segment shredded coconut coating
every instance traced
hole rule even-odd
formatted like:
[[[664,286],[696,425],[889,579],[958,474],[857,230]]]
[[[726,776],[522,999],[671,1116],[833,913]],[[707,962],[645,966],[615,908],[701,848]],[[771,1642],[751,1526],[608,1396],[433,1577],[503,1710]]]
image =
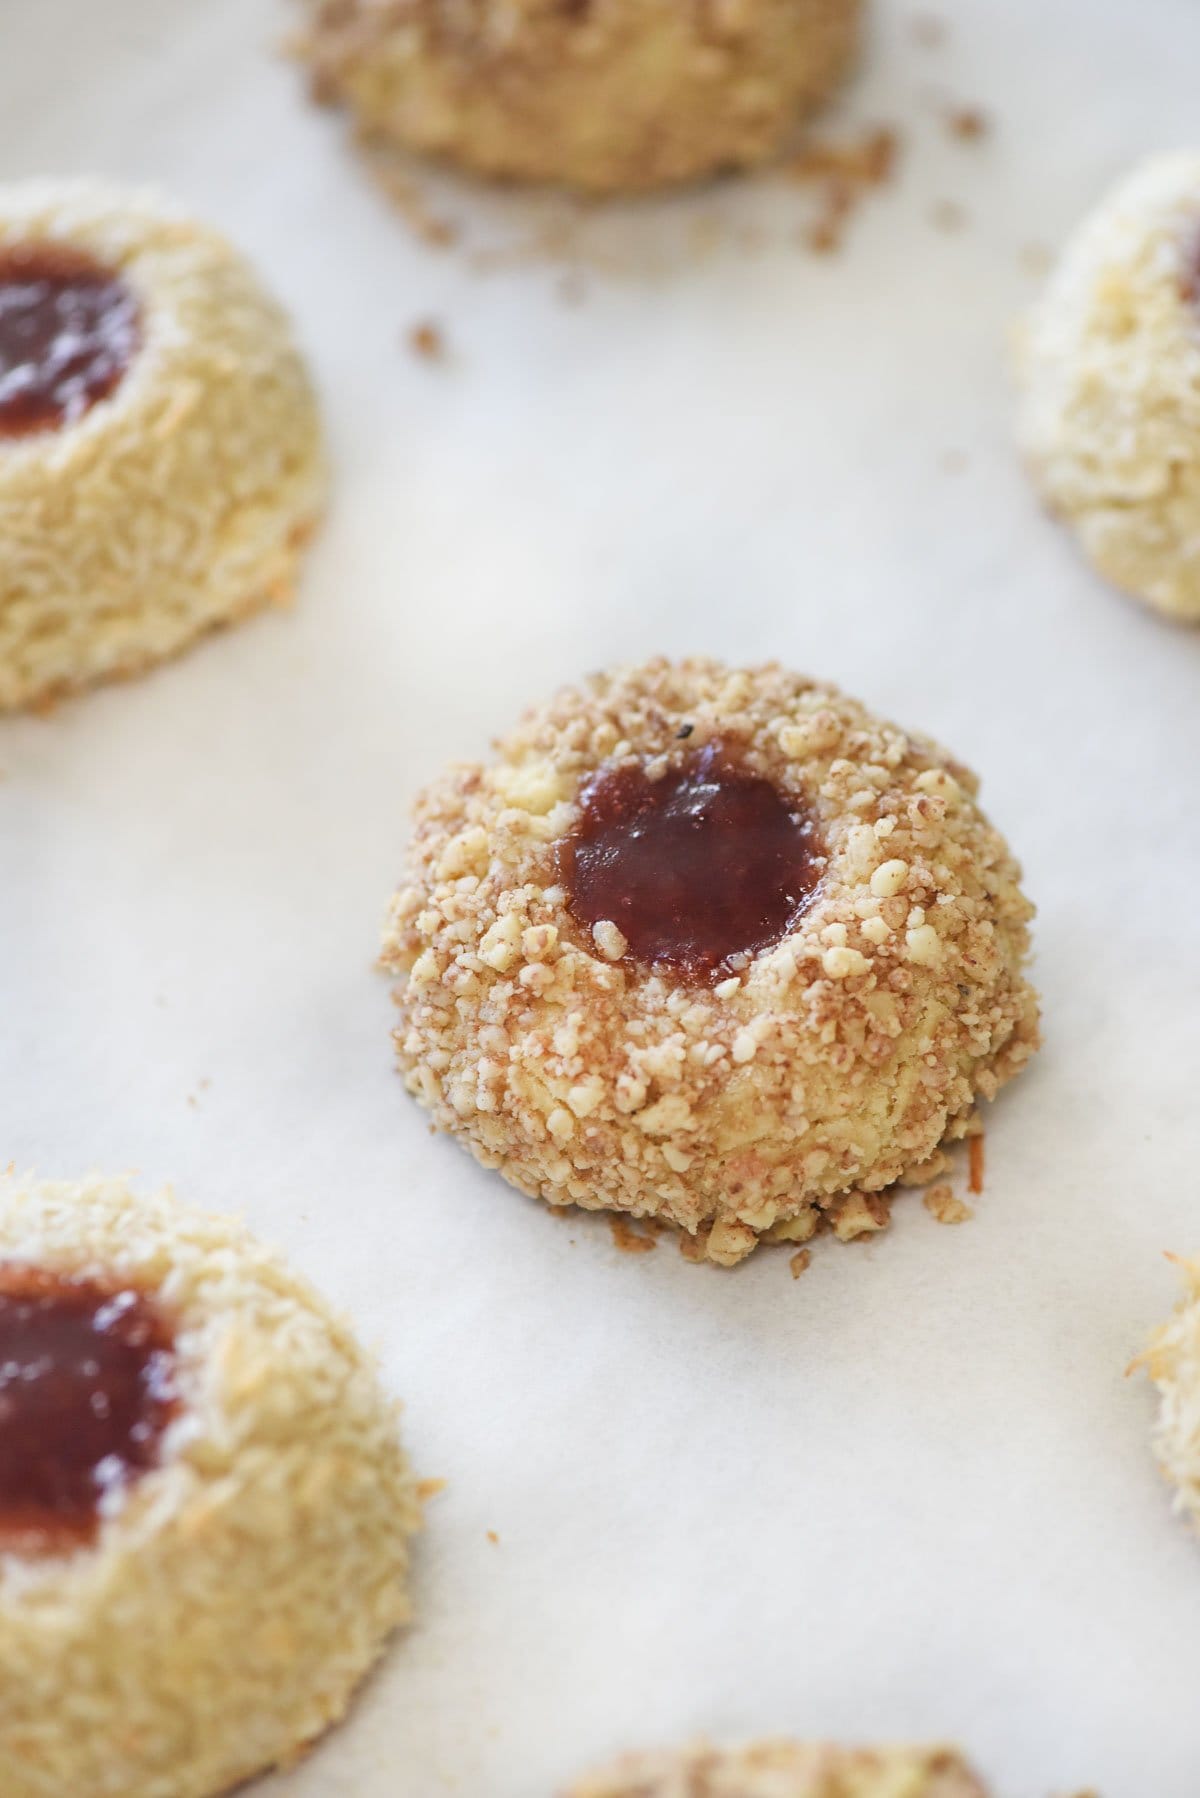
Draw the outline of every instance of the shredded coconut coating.
[[[1139,168],[1106,198],[1070,241],[1020,344],[1020,372],[1024,390],[1018,433],[1031,470],[1046,500],[1074,529],[1087,556],[1107,580],[1165,613],[1189,621],[1200,617],[1200,153],[1180,153],[1154,159]]]
[[[12,1798],[206,1798],[295,1755],[338,1718],[393,1627],[407,1618],[407,1537],[420,1526],[416,1491],[397,1438],[395,1409],[380,1389],[374,1366],[316,1293],[235,1221],[178,1206],[169,1192],[138,1199],[119,1181],[27,1185],[0,1179],[0,1260],[81,1276],[133,1282],[149,1291],[175,1328],[182,1409],[164,1434],[161,1463],[121,1494],[109,1492],[97,1542],[51,1560],[0,1553],[0,1791]]]
[[[300,548],[315,524],[324,499],[325,479],[315,398],[285,315],[241,256],[219,236],[154,195],[86,181],[46,181],[0,189],[0,247],[45,243],[81,249],[122,277],[142,306],[142,342],[112,393],[66,427],[0,442],[0,710],[36,704],[105,679],[130,675],[176,653],[203,631],[288,596]]]
[[[1032,909],[1020,892],[1018,864],[975,803],[975,777],[933,745],[880,720],[837,690],[771,666],[736,671],[709,660],[660,661],[599,676],[530,713],[489,764],[457,768],[419,800],[407,882],[392,900],[382,963],[399,975],[396,1053],[409,1091],[486,1165],[546,1202],[658,1217],[689,1233],[692,1248],[716,1262],[736,1263],[763,1237],[804,1242],[827,1220],[843,1239],[881,1228],[889,1215],[883,1191],[969,1129],[977,1098],[991,1098],[1038,1046],[1036,997],[1023,975]],[[577,926],[557,877],[555,846],[574,825],[580,788],[601,764],[633,757],[663,769],[713,738],[737,748],[749,768],[806,803],[824,837],[828,863],[813,898],[787,935],[713,988],[684,985],[621,960],[623,942]]]
[[[945,1747],[923,1748],[848,1749],[829,1745],[774,1741],[725,1750],[700,1745],[684,1751],[635,1754],[569,1788],[562,1798],[988,1798],[985,1788],[956,1751]]]
[[[1154,1433],[1154,1451],[1163,1472],[1176,1489],[1175,1507],[1188,1513],[1196,1526],[1200,1528],[1200,1259],[1180,1262],[1187,1291],[1173,1315],[1155,1334],[1140,1363],[1147,1368],[1160,1393],[1160,1409]]]
[[[862,0],[534,0],[308,0],[311,24],[299,48],[313,68],[316,93],[349,106],[362,133],[453,161],[489,176],[604,190],[632,191],[759,163],[779,150],[799,119],[830,96],[857,47]]]

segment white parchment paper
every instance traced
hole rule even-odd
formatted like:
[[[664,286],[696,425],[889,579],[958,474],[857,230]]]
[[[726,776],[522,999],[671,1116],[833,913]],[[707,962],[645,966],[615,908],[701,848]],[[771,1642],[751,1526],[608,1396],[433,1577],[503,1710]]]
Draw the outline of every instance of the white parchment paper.
[[[203,1205],[240,1209],[354,1314],[406,1402],[405,1435],[421,1474],[446,1478],[416,1562],[417,1617],[344,1727],[276,1791],[294,1798],[539,1798],[620,1747],[709,1733],[959,1738],[1006,1798],[1095,1786],[1108,1798],[1195,1798],[1200,1788],[1200,1547],[1174,1517],[1147,1448],[1153,1393],[1122,1370],[1176,1295],[1162,1250],[1200,1251],[1197,1145],[1199,642],[1099,586],[1033,501],[1011,448],[1004,332],[1034,290],[1028,264],[1134,156],[1196,138],[1200,7],[1178,0],[957,0],[944,46],[921,47],[901,0],[883,6],[850,118],[899,123],[905,150],[896,184],[864,208],[840,257],[816,259],[792,241],[809,203],[797,188],[756,184],[606,213],[595,231],[614,272],[584,272],[561,293],[562,261],[473,268],[471,245],[512,239],[538,208],[449,187],[467,239],[442,252],[418,242],[362,175],[338,121],[313,111],[274,47],[288,20],[265,0],[4,0],[0,8],[0,175],[92,171],[164,183],[242,242],[292,306],[323,391],[337,472],[336,500],[294,614],[253,622],[146,680],[0,729],[0,1159],[61,1177],[131,1168]],[[883,711],[941,738],[984,773],[984,801],[1022,856],[1035,900],[1046,1050],[988,1117],[986,1191],[969,1226],[939,1229],[913,1196],[870,1247],[822,1243],[798,1284],[775,1253],[728,1275],[686,1265],[669,1242],[639,1259],[618,1254],[603,1220],[556,1221],[429,1132],[389,1066],[390,1003],[371,962],[414,791],[449,758],[478,753],[527,701],[606,661],[687,650],[785,662],[839,681]],[[984,106],[995,127],[982,143],[957,142],[938,117],[943,101]],[[405,333],[428,316],[446,333],[443,365],[413,357]]]

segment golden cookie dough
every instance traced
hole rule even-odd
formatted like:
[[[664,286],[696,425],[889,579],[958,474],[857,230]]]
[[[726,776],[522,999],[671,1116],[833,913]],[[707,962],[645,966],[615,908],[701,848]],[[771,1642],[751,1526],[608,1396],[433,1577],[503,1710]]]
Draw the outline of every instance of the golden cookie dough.
[[[858,45],[861,0],[568,0],[394,0],[310,0],[311,25],[301,45],[319,95],[348,105],[362,134],[455,162],[484,175],[603,191],[635,191],[760,163],[781,148],[801,117],[829,98]]]
[[[1178,620],[1200,621],[1200,153],[1181,153],[1146,162],[1105,199],[1070,241],[1020,344],[1020,372],[1024,391],[1019,422],[1020,444],[1049,506],[1071,526],[1096,569],[1115,585]]]
[[[770,666],[741,670],[693,659],[626,668],[560,693],[501,742],[494,762],[454,769],[418,801],[408,878],[391,905],[382,963],[398,975],[396,1052],[407,1086],[435,1119],[520,1190],[550,1202],[659,1218],[689,1233],[692,1253],[733,1264],[764,1238],[804,1242],[826,1221],[845,1239],[887,1223],[886,1187],[919,1176],[942,1142],[970,1129],[975,1107],[1020,1069],[1038,1044],[1036,997],[1023,975],[1031,914],[1011,852],[977,807],[975,777],[933,744],[880,720],[838,690]],[[730,954],[673,966],[638,958],[620,892],[608,918],[593,893],[568,892],[569,859],[597,792],[682,794],[710,757],[735,770],[721,802],[761,823],[771,855],[800,856],[776,883],[770,856],[748,877],[759,849],[717,831],[700,841],[705,860],[681,890],[701,937],[730,901],[763,911]],[[636,887],[654,921],[656,865],[665,827],[680,828],[665,812],[639,840]]]
[[[90,181],[44,181],[0,189],[0,624],[0,710],[32,705],[109,678],[129,675],[172,655],[205,630],[287,596],[300,551],[323,506],[325,480],[315,399],[285,315],[243,258],[218,235],[157,197]]]
[[[1160,1406],[1154,1438],[1155,1454],[1166,1476],[1176,1488],[1176,1503],[1200,1527],[1200,1260],[1180,1262],[1186,1285],[1185,1295],[1171,1318],[1157,1331],[1142,1360],[1159,1390]]]
[[[169,1193],[138,1199],[118,1180],[32,1185],[0,1180],[0,1396],[4,1401],[6,1459],[0,1467],[0,1769],[4,1798],[207,1798],[298,1754],[339,1717],[391,1631],[407,1617],[408,1538],[419,1525],[417,1495],[397,1438],[395,1408],[381,1391],[374,1365],[314,1291],[234,1221],[178,1206]],[[142,1370],[128,1362],[149,1341],[155,1359]],[[27,1386],[15,1377],[24,1361],[39,1373]]]
[[[701,1745],[681,1752],[634,1754],[571,1787],[561,1798],[721,1798],[988,1798],[985,1788],[955,1750],[940,1747],[855,1750],[826,1745],[773,1741],[725,1751]]]

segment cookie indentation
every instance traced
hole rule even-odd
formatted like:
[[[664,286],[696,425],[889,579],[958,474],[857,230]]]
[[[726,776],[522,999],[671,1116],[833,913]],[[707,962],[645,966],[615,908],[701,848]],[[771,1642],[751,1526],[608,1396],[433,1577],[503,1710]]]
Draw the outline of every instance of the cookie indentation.
[[[112,393],[129,367],[140,341],[140,306],[123,279],[76,249],[58,245],[33,244],[13,246],[0,253],[0,434],[16,438],[74,423],[95,403]]]
[[[94,1538],[105,1492],[131,1481],[157,1463],[163,1433],[176,1409],[173,1333],[150,1300],[134,1288],[69,1277],[32,1267],[0,1267],[0,1546],[31,1552],[57,1551]]]
[[[813,892],[823,868],[814,822],[804,805],[749,769],[724,745],[713,741],[655,779],[639,762],[603,767],[583,790],[578,826],[558,851],[573,915],[588,927],[611,921],[624,938],[627,958],[646,966],[668,969],[686,981],[711,982],[729,971],[733,957],[747,957],[782,939]]]

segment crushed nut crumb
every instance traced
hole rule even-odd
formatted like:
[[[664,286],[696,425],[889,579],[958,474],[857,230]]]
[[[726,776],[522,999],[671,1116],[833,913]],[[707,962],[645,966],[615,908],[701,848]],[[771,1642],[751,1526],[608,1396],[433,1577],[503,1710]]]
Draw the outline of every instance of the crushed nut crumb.
[[[619,1214],[612,1214],[608,1219],[614,1245],[622,1254],[641,1255],[654,1250],[657,1246],[653,1236],[635,1229],[628,1220]]]
[[[407,341],[414,354],[422,359],[432,361],[445,360],[446,350],[445,340],[441,329],[433,320],[424,320],[413,325],[408,331]]]
[[[923,1205],[939,1224],[954,1225],[967,1221],[974,1216],[974,1209],[957,1197],[949,1185],[941,1184],[930,1188],[923,1196]]]

